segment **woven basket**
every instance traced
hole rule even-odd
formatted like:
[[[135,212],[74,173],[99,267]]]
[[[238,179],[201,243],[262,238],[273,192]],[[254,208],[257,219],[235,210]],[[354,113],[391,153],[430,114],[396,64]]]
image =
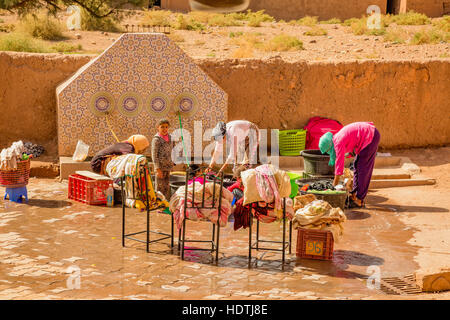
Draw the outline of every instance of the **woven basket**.
[[[28,184],[30,173],[30,159],[26,160],[20,161],[17,164],[17,170],[12,170],[8,171],[4,170],[0,170],[0,186],[7,188],[17,188],[26,186]]]

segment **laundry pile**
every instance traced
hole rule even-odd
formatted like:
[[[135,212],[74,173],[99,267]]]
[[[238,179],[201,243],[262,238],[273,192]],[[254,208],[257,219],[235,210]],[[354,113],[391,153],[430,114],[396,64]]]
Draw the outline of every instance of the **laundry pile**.
[[[250,214],[261,222],[268,223],[274,222],[279,219],[279,213],[274,209],[275,203],[267,203],[263,201],[251,203],[243,206],[244,198],[242,198],[236,202],[236,206],[233,213],[234,215],[234,230],[237,230],[241,228],[247,228],[249,225],[249,216]],[[292,202],[292,199],[288,197],[286,200],[286,219],[292,220],[294,213]]]
[[[208,220],[214,223],[217,223],[218,217],[218,209],[220,193],[220,184],[216,183],[214,188],[214,182],[208,182],[204,184],[197,182],[188,185],[187,196],[187,201],[186,218],[190,220],[199,221],[203,221]],[[177,225],[178,229],[180,229],[185,218],[184,214],[185,196],[185,186],[181,186],[172,196],[169,204],[169,208]],[[222,193],[220,219],[219,223],[222,228],[227,225],[228,218],[231,213],[231,203],[233,199],[233,194],[225,188],[223,188]],[[205,188],[204,193],[204,200],[203,197],[203,188]],[[214,208],[213,205],[213,199],[214,201]]]
[[[147,197],[147,192],[143,192],[146,186],[150,190],[148,191],[150,208],[155,208],[167,205],[167,202],[163,194],[159,192],[155,193],[151,181],[150,174],[140,177],[139,170],[139,166],[147,166],[147,159],[145,156],[136,154],[125,154],[127,155],[113,156],[106,166],[106,174],[113,179],[118,179],[125,176],[124,182],[125,180],[124,190],[126,197],[125,204],[129,207],[135,207],[141,210],[146,209]]]
[[[286,198],[286,205],[285,214],[288,219],[292,219],[294,213],[293,206],[293,201],[289,197],[291,190],[290,178],[285,171],[277,169],[271,165],[266,164],[241,172],[242,183],[244,187],[244,197],[237,201],[234,211],[234,219],[235,217],[234,229],[244,228],[248,227],[249,219],[249,214],[251,214],[260,221],[268,223],[273,222],[277,220],[281,220],[283,216],[283,198]]]
[[[8,171],[12,171],[17,170],[18,162],[22,160],[28,160],[29,157],[25,150],[24,145],[22,141],[15,142],[8,148],[3,149],[0,153],[0,170]]]
[[[297,208],[293,220],[294,229],[295,228],[314,229],[332,232],[334,241],[338,242],[340,237],[343,235],[344,228],[343,224],[346,220],[346,217],[341,208],[333,208],[328,202],[321,200],[315,200],[309,195],[304,196],[299,196],[294,199],[294,207]]]
[[[335,189],[331,180],[321,180],[313,182],[309,185],[309,189],[320,191],[330,190],[334,190]]]
[[[31,142],[25,142],[24,144],[25,152],[30,155],[31,153],[33,156],[33,158],[36,158],[43,154],[45,151],[44,147],[40,145],[36,144],[34,144]]]

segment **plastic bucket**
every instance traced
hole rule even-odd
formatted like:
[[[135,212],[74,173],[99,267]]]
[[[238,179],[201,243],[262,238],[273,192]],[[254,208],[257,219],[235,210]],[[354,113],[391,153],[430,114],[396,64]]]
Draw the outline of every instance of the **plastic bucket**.
[[[330,159],[330,156],[326,154],[322,154],[320,150],[308,149],[310,150],[304,150],[299,153],[304,159],[304,170],[306,174],[315,175],[334,175],[334,166],[329,166],[328,163]]]

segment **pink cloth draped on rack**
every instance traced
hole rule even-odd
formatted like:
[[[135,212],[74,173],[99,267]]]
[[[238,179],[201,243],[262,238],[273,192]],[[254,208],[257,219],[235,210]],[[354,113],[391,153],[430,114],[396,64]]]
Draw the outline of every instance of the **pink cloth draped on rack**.
[[[186,218],[184,215],[185,191],[185,186],[181,186],[171,198],[169,205],[169,208],[172,213],[178,229],[180,229],[185,218],[195,221],[210,221],[217,224],[218,216],[219,192],[220,186],[216,183],[215,192],[213,183],[209,182],[203,185],[196,181],[195,183],[188,185],[187,199]],[[228,221],[228,217],[231,213],[231,202],[233,198],[233,194],[225,188],[223,188],[222,193],[221,209],[219,223],[221,227],[225,227]],[[204,200],[202,204],[203,190],[205,185],[205,191]],[[194,202],[192,207],[192,194],[194,190]],[[211,208],[213,204],[214,201],[214,208]],[[213,194],[215,195],[213,200]]]
[[[274,202],[276,211],[281,209],[281,198],[279,193],[277,181],[276,180],[274,174],[268,164],[264,164],[255,168],[256,174],[256,186],[259,194],[266,203],[270,203]]]

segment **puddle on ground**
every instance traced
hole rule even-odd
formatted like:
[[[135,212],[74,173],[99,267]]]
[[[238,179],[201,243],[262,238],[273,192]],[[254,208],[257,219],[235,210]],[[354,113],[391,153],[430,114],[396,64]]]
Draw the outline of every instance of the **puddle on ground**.
[[[169,247],[170,240],[150,245],[150,253],[145,252],[145,244],[126,239],[126,247],[122,248],[122,212],[120,207],[110,208],[86,205],[66,200],[66,185],[52,181],[32,179],[29,186],[33,193],[28,204],[18,204],[7,201],[0,201],[0,298],[16,298],[35,299],[48,297],[55,299],[134,299],[212,299],[316,299],[321,298],[344,299],[357,299],[384,294],[368,289],[365,279],[370,275],[368,268],[375,266],[380,268],[382,277],[405,275],[417,269],[413,258],[418,249],[407,243],[415,230],[407,228],[398,218],[394,207],[389,206],[374,210],[369,205],[367,210],[348,211],[343,239],[334,245],[334,258],[330,261],[298,259],[295,254],[297,233],[293,230],[292,254],[287,254],[283,271],[281,267],[281,254],[272,252],[254,252],[250,269],[248,263],[248,229],[235,231],[231,228],[221,228],[219,260],[217,264],[213,263],[213,257],[209,252],[189,250],[193,248],[209,248],[210,244],[186,244],[185,262],[178,257],[177,240],[173,249]],[[211,224],[206,222],[192,222],[186,232],[186,239],[211,240]],[[146,214],[127,208],[127,233],[145,230]],[[260,224],[261,239],[281,240],[281,224]],[[151,229],[170,233],[170,216],[151,213]],[[76,271],[80,277],[80,289],[68,288],[68,279],[77,275]],[[161,235],[151,234],[151,241]],[[144,239],[145,234],[135,236]],[[175,227],[175,239],[178,233]]]

